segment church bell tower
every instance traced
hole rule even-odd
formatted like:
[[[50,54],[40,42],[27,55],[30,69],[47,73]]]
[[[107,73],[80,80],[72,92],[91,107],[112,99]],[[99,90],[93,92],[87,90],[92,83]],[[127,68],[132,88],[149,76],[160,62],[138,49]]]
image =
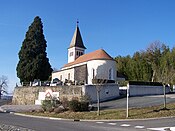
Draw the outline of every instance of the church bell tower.
[[[68,63],[75,61],[79,56],[84,55],[86,47],[84,46],[82,38],[80,32],[78,24],[79,22],[77,21],[76,29],[75,30],[72,40],[68,49]]]

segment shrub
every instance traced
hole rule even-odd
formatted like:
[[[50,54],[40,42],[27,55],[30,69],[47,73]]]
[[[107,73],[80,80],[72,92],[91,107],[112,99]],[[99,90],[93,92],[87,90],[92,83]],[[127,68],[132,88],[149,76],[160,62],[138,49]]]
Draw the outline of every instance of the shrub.
[[[80,111],[88,111],[89,106],[89,102],[82,101],[81,103],[80,101]]]
[[[67,98],[65,97],[63,97],[61,101],[62,106],[66,109],[67,107],[68,109],[69,103],[69,102]]]
[[[83,102],[85,101],[80,102],[77,100],[73,100],[69,102],[69,108],[70,110],[75,112],[80,111],[88,111],[89,102]]]
[[[70,101],[69,102],[69,109],[72,111],[77,112],[75,111],[80,111],[79,101],[77,100],[72,100]]]
[[[44,111],[48,111],[52,109],[53,105],[53,104],[52,100],[43,100],[42,103],[42,107]]]
[[[89,95],[86,94],[86,95],[81,96],[80,101],[83,102],[87,102],[91,103],[92,101]]]

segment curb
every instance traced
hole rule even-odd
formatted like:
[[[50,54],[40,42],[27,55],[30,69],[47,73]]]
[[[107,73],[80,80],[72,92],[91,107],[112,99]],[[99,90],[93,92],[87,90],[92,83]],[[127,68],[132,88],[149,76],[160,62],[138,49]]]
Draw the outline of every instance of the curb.
[[[20,116],[28,117],[37,118],[43,119],[58,120],[71,121],[78,122],[82,121],[83,122],[98,122],[102,121],[106,122],[119,121],[123,121],[121,122],[126,121],[142,121],[155,120],[166,119],[171,118],[175,118],[175,116],[165,117],[152,118],[140,119],[118,119],[104,120],[94,120],[80,119],[70,119],[60,118],[48,117],[40,116],[28,115],[20,113],[10,112],[5,112],[8,113]]]
[[[12,114],[20,116],[28,117],[37,118],[45,119],[56,120],[60,120],[71,121],[75,121],[77,120],[71,119],[57,118],[51,117],[37,116],[32,115],[28,115],[20,113],[9,112],[11,113],[9,114]]]

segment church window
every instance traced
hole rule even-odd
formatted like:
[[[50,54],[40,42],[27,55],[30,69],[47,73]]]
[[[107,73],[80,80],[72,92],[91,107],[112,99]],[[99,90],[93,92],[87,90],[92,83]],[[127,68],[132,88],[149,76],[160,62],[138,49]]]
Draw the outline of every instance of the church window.
[[[73,56],[73,52],[70,52],[70,56]]]
[[[83,55],[83,52],[81,52],[81,55]]]
[[[112,74],[113,76],[112,72],[113,74],[112,69],[111,67],[109,70],[109,80],[112,80],[113,79]]]
[[[77,52],[77,57],[79,53],[77,50],[76,54]]]
[[[68,73],[68,80],[70,80],[70,73]]]
[[[95,69],[92,69],[92,79],[95,79]]]

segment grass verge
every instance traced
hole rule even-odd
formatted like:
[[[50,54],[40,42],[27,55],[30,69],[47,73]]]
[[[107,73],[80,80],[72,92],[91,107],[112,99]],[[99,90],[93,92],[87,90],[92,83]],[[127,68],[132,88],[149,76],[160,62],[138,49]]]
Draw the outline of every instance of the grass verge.
[[[112,109],[110,110],[105,110],[100,112],[100,116],[97,116],[97,112],[96,111],[90,112],[73,112],[67,111],[62,113],[56,114],[51,113],[47,113],[29,112],[25,113],[25,114],[32,115],[40,116],[51,117],[59,118],[72,119],[85,119],[94,120],[107,119],[105,120],[114,119],[126,119],[126,109]],[[175,103],[170,103],[168,104],[167,105],[167,110],[164,110],[162,105],[158,106],[142,108],[135,108],[129,109],[129,119],[136,119],[153,118],[162,117],[175,116]]]

